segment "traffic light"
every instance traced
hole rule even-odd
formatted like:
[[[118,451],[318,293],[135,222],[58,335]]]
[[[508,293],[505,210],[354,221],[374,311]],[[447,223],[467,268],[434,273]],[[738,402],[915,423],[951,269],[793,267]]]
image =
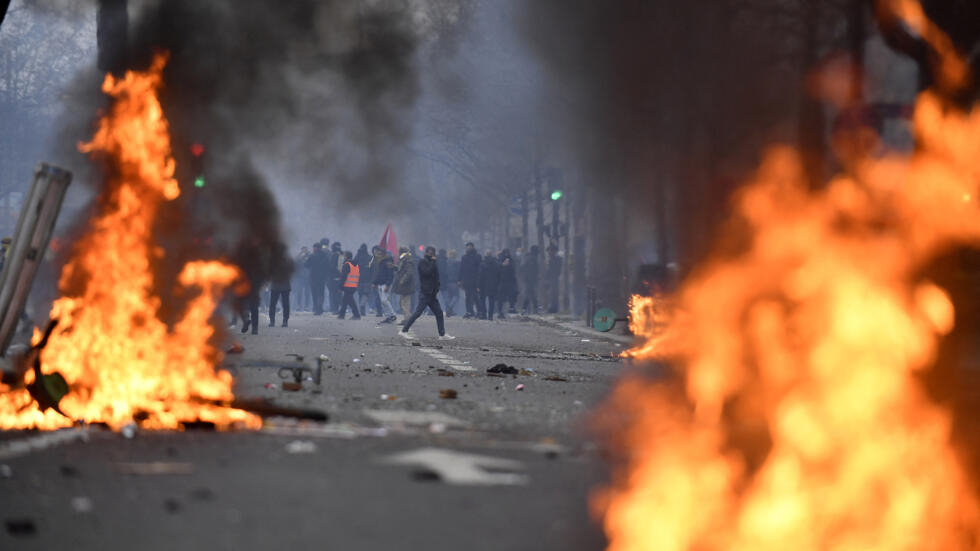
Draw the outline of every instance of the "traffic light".
[[[193,186],[197,188],[202,188],[205,186],[204,167],[204,163],[203,156],[205,152],[205,149],[203,145],[195,142],[190,147],[190,151],[192,156],[191,161],[191,172],[194,176]]]

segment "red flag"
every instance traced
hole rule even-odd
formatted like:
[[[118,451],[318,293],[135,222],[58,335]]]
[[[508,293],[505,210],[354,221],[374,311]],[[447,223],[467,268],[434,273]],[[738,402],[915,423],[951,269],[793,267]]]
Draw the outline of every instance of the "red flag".
[[[379,244],[379,247],[389,252],[392,256],[392,257],[397,259],[398,255],[398,250],[396,238],[391,224],[389,223],[386,228]]]

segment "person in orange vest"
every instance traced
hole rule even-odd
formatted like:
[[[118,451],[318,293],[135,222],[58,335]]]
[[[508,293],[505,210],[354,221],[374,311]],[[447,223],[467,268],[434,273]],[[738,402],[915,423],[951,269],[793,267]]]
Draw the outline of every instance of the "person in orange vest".
[[[344,319],[348,306],[349,306],[352,312],[352,319],[357,321],[361,317],[356,303],[354,300],[354,294],[358,290],[360,275],[360,268],[353,259],[353,254],[349,251],[344,251],[344,263],[341,272],[342,289],[343,293],[341,305],[338,315],[338,319]]]

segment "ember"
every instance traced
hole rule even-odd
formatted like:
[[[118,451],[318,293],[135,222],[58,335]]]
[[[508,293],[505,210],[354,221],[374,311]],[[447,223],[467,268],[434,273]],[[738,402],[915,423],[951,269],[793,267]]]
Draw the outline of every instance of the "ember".
[[[599,415],[600,427],[609,430],[617,467],[611,486],[594,495],[593,506],[602,518],[612,550],[849,549],[975,550],[980,532],[980,508],[969,477],[951,443],[951,413],[926,395],[915,375],[935,364],[939,339],[953,330],[954,307],[946,291],[921,276],[924,267],[950,246],[980,243],[977,159],[980,152],[980,111],[960,112],[929,91],[917,101],[914,121],[919,147],[910,157],[865,158],[850,175],[838,175],[822,190],[810,190],[798,153],[784,148],[771,150],[754,178],[736,198],[736,214],[751,236],[743,252],[714,260],[686,282],[676,297],[676,311],[666,329],[661,328],[652,299],[635,299],[633,328],[648,341],[626,355],[669,362],[678,369],[678,384],[632,377],[621,382]],[[951,81],[959,64],[949,60],[940,66]],[[903,9],[924,18],[909,2],[899,2]]]
[[[159,207],[180,195],[167,125],[158,97],[166,55],[158,55],[147,73],[127,72],[123,78],[106,77],[102,90],[114,99],[109,113],[101,119],[94,138],[78,148],[110,163],[113,169],[99,200],[100,209],[88,232],[74,246],[71,259],[64,267],[59,285],[64,295],[55,302],[50,316],[59,323],[41,354],[42,372],[62,374],[71,389],[58,405],[66,417],[51,409],[42,411],[25,388],[0,392],[0,428],[30,428],[51,429],[70,425],[76,420],[104,423],[116,430],[136,420],[146,429],[179,429],[183,423],[206,422],[225,429],[232,425],[259,428],[260,418],[241,410],[222,406],[233,401],[231,374],[214,370],[222,356],[209,342],[215,331],[210,322],[219,298],[226,288],[242,280],[238,268],[218,261],[193,261],[185,265],[178,278],[180,291],[192,297],[180,319],[170,327],[159,319],[160,298],[154,295],[153,259],[167,254],[152,238]],[[27,383],[33,382],[33,373],[27,373]]]

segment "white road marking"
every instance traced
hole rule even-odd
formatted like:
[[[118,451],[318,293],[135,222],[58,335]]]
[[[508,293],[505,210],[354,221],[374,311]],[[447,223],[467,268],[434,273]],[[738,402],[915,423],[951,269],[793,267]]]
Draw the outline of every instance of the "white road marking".
[[[26,438],[11,441],[0,444],[0,459],[7,459],[29,454],[29,453],[64,444],[77,440],[84,440],[88,438],[88,429],[82,428],[74,428],[47,432]]]
[[[441,423],[447,426],[462,427],[470,426],[467,422],[440,412],[417,411],[401,410],[364,410],[363,413],[373,420],[379,423],[389,425],[415,425],[426,426],[436,423]]]
[[[473,367],[466,365],[466,362],[462,362],[453,358],[440,350],[428,347],[420,347],[419,350],[434,359],[458,371],[476,371]]]
[[[524,466],[521,462],[508,459],[459,452],[436,448],[421,448],[416,450],[396,454],[380,459],[383,464],[420,466],[438,474],[441,480],[447,484],[488,486],[493,485],[523,485],[528,483],[529,476],[522,474],[495,472],[489,472],[485,469],[523,470]]]

